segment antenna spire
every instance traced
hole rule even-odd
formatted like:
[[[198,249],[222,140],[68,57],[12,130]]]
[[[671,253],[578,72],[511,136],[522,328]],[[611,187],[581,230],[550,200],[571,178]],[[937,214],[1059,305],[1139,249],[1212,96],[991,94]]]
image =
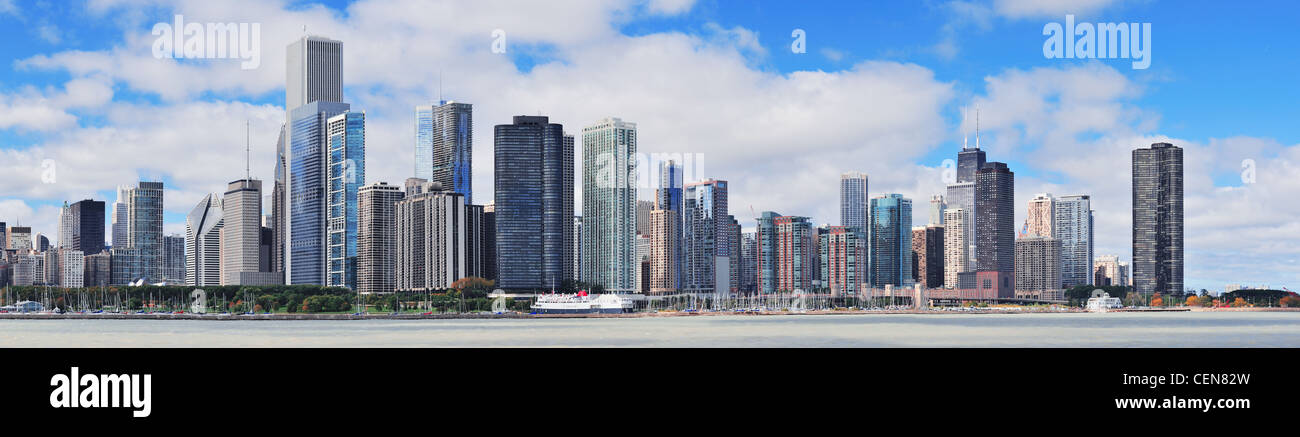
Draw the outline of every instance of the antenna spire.
[[[251,180],[251,121],[246,119],[246,180]]]
[[[976,111],[976,141],[975,148],[978,149],[980,148],[980,120],[979,109],[977,106]]]
[[[968,120],[969,116],[969,107],[963,107],[963,121],[962,125],[963,129],[963,150],[968,148],[969,132],[965,124]]]

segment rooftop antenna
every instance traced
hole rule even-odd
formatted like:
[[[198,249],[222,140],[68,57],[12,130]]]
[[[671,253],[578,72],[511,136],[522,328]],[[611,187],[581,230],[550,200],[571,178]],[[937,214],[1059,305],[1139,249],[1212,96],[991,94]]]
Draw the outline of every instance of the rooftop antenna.
[[[976,111],[976,141],[975,148],[978,149],[980,148],[980,122],[979,109],[977,106]]]
[[[969,132],[965,124],[968,120],[969,116],[969,107],[963,107],[963,124],[962,122],[963,130],[963,150],[968,148],[968,137]]]
[[[251,180],[251,145],[251,121],[246,118],[246,180]]]
[[[443,95],[443,84],[442,86],[443,78],[443,73],[441,67],[439,70],[439,103],[440,105],[445,101]]]

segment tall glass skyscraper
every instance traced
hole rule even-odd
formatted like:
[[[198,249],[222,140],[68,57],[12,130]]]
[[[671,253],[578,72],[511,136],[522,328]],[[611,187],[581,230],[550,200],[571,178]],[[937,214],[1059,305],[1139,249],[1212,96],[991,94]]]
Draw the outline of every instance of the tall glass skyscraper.
[[[87,199],[69,205],[68,209],[75,225],[72,231],[71,248],[82,251],[85,255],[91,255],[99,253],[104,250],[105,236],[105,202]],[[64,242],[60,241],[61,247]]]
[[[473,109],[471,104],[448,101],[441,101],[436,105],[424,105],[415,107],[415,177],[439,183],[447,190],[463,194],[468,205],[472,203],[472,142],[473,126],[472,115]]]
[[[289,196],[288,235],[287,283],[327,285],[327,209],[329,205],[327,187],[329,158],[327,154],[328,122],[331,118],[349,111],[351,105],[335,102],[315,101],[293,110],[291,116],[288,192]]]
[[[549,289],[573,278],[574,154],[573,137],[564,133],[562,124],[552,123],[544,116],[515,116],[512,124],[497,125],[494,129],[495,235],[496,241],[498,286],[505,289]]]
[[[1168,143],[1153,143],[1150,148],[1139,148],[1132,151],[1133,251],[1132,276],[1135,291],[1145,294],[1159,293],[1166,294],[1184,294],[1184,272],[1183,149]]]
[[[685,259],[683,269],[683,288],[688,291],[701,292],[714,292],[717,280],[717,264],[720,258],[730,256],[728,229],[728,183],[724,181],[710,179],[688,184],[684,188],[683,225],[683,238]],[[720,291],[724,292],[729,290],[729,285]]]
[[[128,189],[128,238],[130,246],[139,250],[138,261],[140,278],[144,278],[146,283],[157,283],[163,281],[163,182],[141,182],[135,188]]]
[[[868,216],[869,205],[868,200],[868,177],[865,173],[853,172],[841,174],[840,197],[841,226],[856,228],[861,231],[866,229],[869,221]]]
[[[777,289],[777,248],[778,244],[776,218],[781,217],[781,213],[770,211],[765,211],[757,218],[756,241],[756,253],[757,287],[759,292],[763,294],[775,293]]]
[[[886,285],[900,287],[908,285],[912,276],[911,255],[912,201],[899,194],[891,194],[870,200],[870,215],[871,221],[868,242],[869,280],[873,287],[882,288]]]
[[[583,128],[583,191],[584,195],[583,218],[583,271],[587,282],[601,286],[610,291],[630,292],[637,291],[637,276],[641,259],[636,256],[636,195],[636,177],[637,125],[617,118],[606,118]]]
[[[221,203],[221,198],[215,194],[209,194],[204,197],[187,216],[185,242],[185,284],[193,286],[210,286],[221,285],[220,268],[220,236],[224,223],[224,214]]]
[[[328,285],[356,290],[357,256],[358,191],[365,181],[365,112],[346,112],[330,118],[327,122],[328,146],[328,206]]]
[[[319,231],[320,239],[324,239],[324,159],[325,147],[323,143],[325,119],[348,109],[345,103],[341,111],[334,105],[325,104],[326,115],[310,110],[294,114],[306,105],[316,102],[343,102],[343,42],[316,36],[304,36],[286,47],[286,92],[285,96],[286,124],[277,143],[276,181],[273,190],[273,225],[278,254],[274,263],[276,272],[284,272],[286,283],[325,284],[324,243],[309,236]],[[299,233],[298,244],[307,245],[300,248],[295,247],[292,229],[297,214],[305,208],[321,211],[302,218],[313,228],[308,232]],[[299,262],[292,261],[295,251],[320,254]],[[312,121],[312,126],[301,126],[294,121],[305,117],[311,113],[317,120]],[[297,190],[292,187],[295,177],[312,186]],[[299,141],[293,137],[300,133],[312,138]],[[291,272],[295,265],[309,270],[298,273]],[[302,156],[310,148],[317,156]],[[297,205],[295,201],[308,201],[310,205]],[[320,190],[319,197],[305,194]],[[292,168],[296,162],[299,168],[297,175]]]

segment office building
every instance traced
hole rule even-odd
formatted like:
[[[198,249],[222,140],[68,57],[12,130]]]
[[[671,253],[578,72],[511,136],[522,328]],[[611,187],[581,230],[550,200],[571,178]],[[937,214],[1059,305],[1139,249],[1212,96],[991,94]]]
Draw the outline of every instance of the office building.
[[[797,216],[781,216],[774,219],[777,243],[776,248],[776,274],[777,278],[776,287],[778,292],[811,291],[813,284],[813,272],[816,268],[816,260],[813,228],[809,217]]]
[[[743,232],[741,239],[740,292],[747,295],[753,294],[757,292],[758,266],[757,262],[758,242],[756,232]]]
[[[770,211],[765,211],[757,218],[756,239],[756,255],[757,285],[759,293],[770,294],[777,292],[777,271],[778,267],[777,252],[778,244],[776,218],[781,217],[781,213]]]
[[[262,271],[262,225],[262,181],[252,179],[242,179],[230,182],[222,200],[222,229],[220,233],[221,259],[221,285],[271,285],[279,283],[275,273]]]
[[[365,182],[365,112],[346,112],[329,118],[327,122],[328,165],[327,202],[327,286],[356,289],[357,192]]]
[[[933,195],[930,202],[929,219],[928,225],[943,225],[943,214],[947,206],[942,195]]]
[[[328,183],[348,174],[342,163],[336,168],[330,166],[330,146],[337,143],[345,149],[353,133],[346,117],[342,119],[342,128],[348,135],[339,134],[339,138],[330,138],[329,121],[338,115],[348,113],[351,105],[327,101],[314,101],[292,110],[290,115],[288,175],[289,214],[286,220],[288,227],[288,249],[286,263],[286,283],[293,285],[302,284],[327,285],[327,257],[330,217],[327,212],[345,217],[345,210],[328,211],[331,203],[347,205],[345,197],[329,198],[331,193],[347,193],[347,186],[327,187]],[[363,180],[364,173],[355,173],[358,182]],[[341,227],[335,230],[346,234],[347,228]],[[333,156],[335,161],[345,157]],[[345,256],[341,250],[338,255]]]
[[[210,286],[221,285],[220,263],[221,253],[221,231],[224,223],[221,199],[215,194],[208,194],[187,214],[185,242],[186,265],[185,284],[191,286]],[[117,277],[118,251],[113,251],[114,276]]]
[[[129,213],[127,205],[129,186],[118,186],[116,190],[117,194],[116,202],[113,204],[111,228],[111,240],[112,247],[127,247],[129,244],[127,232],[128,226]]]
[[[95,254],[101,252],[105,245],[105,202],[86,199],[69,205],[68,210],[74,224],[71,230],[71,248],[79,250],[84,254]],[[59,244],[63,245],[62,239]]]
[[[1120,261],[1117,255],[1102,255],[1096,257],[1095,261],[1094,278],[1093,285],[1098,286],[1127,286],[1131,283],[1129,275],[1129,264],[1125,262]]]
[[[1023,234],[1022,236],[1035,236],[1051,238],[1055,238],[1054,227],[1056,213],[1055,206],[1055,198],[1049,193],[1040,193],[1030,200],[1028,206],[1027,218]]]
[[[679,211],[670,209],[656,209],[650,212],[650,238],[651,242],[650,265],[650,293],[674,293],[681,289],[680,249],[680,227],[682,222],[679,216]]]
[[[186,285],[186,240],[184,235],[165,235],[163,238],[163,283],[170,285]],[[91,256],[86,257],[88,260]]]
[[[911,253],[912,201],[899,194],[890,194],[870,199],[870,216],[871,220],[868,247],[870,264],[869,268],[872,288],[883,288],[888,284],[896,288],[908,286],[912,283]]]
[[[945,270],[944,266],[945,256],[945,227],[937,225],[912,227],[912,267],[914,280],[925,288],[943,288],[945,284]]]
[[[136,188],[130,188],[127,193],[128,225],[128,245],[139,250],[137,261],[139,262],[138,270],[140,277],[144,278],[146,283],[158,283],[163,281],[163,213],[164,209],[163,196],[164,188],[162,182],[142,182]]]
[[[976,218],[975,185],[973,181],[953,184],[946,186],[945,208],[954,208],[963,210],[966,216],[965,229],[959,234],[965,236],[967,246],[964,252],[968,255],[963,272],[973,272],[976,266],[976,236],[975,224]],[[951,225],[946,224],[945,229],[951,229]]]
[[[423,193],[403,199],[395,204],[396,226],[396,290],[403,292],[430,292],[447,290],[456,280],[469,276],[469,255],[468,246],[471,240],[466,205],[462,194],[440,189],[442,185],[430,182]]]
[[[833,296],[847,296],[858,295],[862,285],[867,283],[868,262],[867,258],[867,238],[860,228],[840,226],[831,226],[820,238],[819,250],[825,267],[823,278],[826,287]]]
[[[968,228],[967,223],[971,218],[965,209],[957,208],[949,208],[944,211],[944,270],[944,286],[949,289],[958,288],[959,280],[959,274],[970,271],[968,263],[969,240],[970,235],[966,233]]]
[[[111,256],[109,251],[105,250],[92,255],[85,255],[83,259],[85,268],[83,276],[84,287],[106,287],[110,285],[111,275]]]

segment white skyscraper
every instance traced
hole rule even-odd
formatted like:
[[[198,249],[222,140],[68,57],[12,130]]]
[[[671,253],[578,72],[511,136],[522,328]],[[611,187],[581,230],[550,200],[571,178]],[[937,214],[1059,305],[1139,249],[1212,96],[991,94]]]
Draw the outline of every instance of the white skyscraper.
[[[117,201],[112,205],[111,243],[114,248],[124,248],[129,245],[128,238],[128,224],[129,212],[127,206],[128,191],[131,188],[127,186],[117,186]]]
[[[222,229],[220,233],[221,263],[221,285],[269,285],[278,283],[270,272],[261,272],[261,188],[262,184],[260,180],[242,179],[230,183],[222,201]]]
[[[1093,212],[1090,205],[1090,195],[1069,195],[1056,199],[1054,218],[1054,236],[1061,241],[1061,279],[1065,288],[1093,283],[1094,238],[1093,223]]]
[[[855,172],[849,172],[841,175],[840,200],[841,225],[847,227],[854,227],[861,231],[867,230],[869,219],[868,177],[865,173]]]
[[[949,289],[957,288],[959,273],[970,271],[968,260],[970,234],[967,233],[968,223],[971,219],[970,215],[962,208],[949,208],[944,211],[944,286]]]
[[[220,260],[221,229],[223,225],[223,214],[220,198],[214,193],[205,196],[187,216],[185,241],[186,263],[186,285],[195,286],[221,285]]]
[[[637,125],[617,118],[607,118],[583,129],[583,215],[582,255],[584,266],[583,273],[589,283],[599,285],[610,291],[637,291],[640,258],[636,254],[636,197],[637,193],[636,180]]]

